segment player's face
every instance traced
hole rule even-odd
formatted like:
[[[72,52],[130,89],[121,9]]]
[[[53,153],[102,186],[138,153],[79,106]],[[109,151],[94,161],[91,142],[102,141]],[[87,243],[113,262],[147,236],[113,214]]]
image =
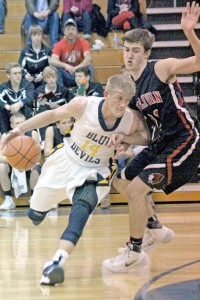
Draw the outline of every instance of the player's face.
[[[123,54],[125,67],[127,71],[132,71],[136,72],[140,70],[146,64],[148,57],[147,53],[145,53],[143,45],[139,43],[132,43],[125,41],[124,44]]]
[[[131,99],[131,98],[124,96],[123,93],[119,92],[115,92],[117,93],[111,93],[113,94],[108,93],[106,99],[107,97],[108,108],[110,112],[115,118],[119,118],[122,117]]]
[[[89,80],[89,76],[84,76],[86,75],[82,72],[79,72],[75,73],[75,80],[77,85],[81,84],[80,83],[80,81],[85,80],[87,83]]]
[[[54,89],[56,87],[57,77],[52,75],[47,75],[49,76],[46,76],[44,80],[46,81],[48,87]]]
[[[41,46],[42,38],[42,33],[40,32],[37,33],[31,36],[31,39],[33,46]]]
[[[25,117],[18,117],[16,118],[15,116],[15,120],[14,118],[13,123],[11,123],[11,127],[14,129],[15,128],[21,124],[25,122]]]
[[[61,120],[58,124],[57,122],[57,126],[59,130],[61,133],[61,134],[65,134],[66,131],[72,124],[71,118],[67,118],[69,119],[65,119]]]
[[[69,42],[74,42],[76,40],[78,33],[77,28],[74,26],[69,25],[65,27],[64,34],[66,38]]]
[[[20,84],[22,77],[22,72],[20,67],[15,67],[10,70],[10,74],[8,74],[8,78],[11,80],[12,84]]]

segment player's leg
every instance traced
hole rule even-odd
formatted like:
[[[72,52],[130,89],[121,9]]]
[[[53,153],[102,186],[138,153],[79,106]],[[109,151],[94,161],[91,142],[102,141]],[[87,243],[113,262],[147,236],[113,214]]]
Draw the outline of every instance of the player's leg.
[[[0,210],[8,210],[15,209],[15,207],[16,207],[12,196],[11,189],[11,184],[9,174],[9,165],[6,163],[0,163],[0,185],[3,191],[4,195],[4,199],[0,207]]]
[[[64,273],[63,266],[66,261],[73,250],[82,234],[83,230],[88,219],[90,215],[95,208],[98,202],[98,199],[96,191],[96,182],[92,181],[86,181],[83,186],[76,188],[73,198],[73,202],[68,224],[61,237],[59,244],[58,249],[55,254],[52,261],[46,263],[43,270],[43,275],[40,283],[44,285],[54,285],[60,283],[64,281]]]
[[[174,237],[174,233],[171,229],[166,227],[160,223],[156,215],[152,206],[151,193],[147,193],[145,196],[147,206],[148,216],[148,220],[147,222],[143,240],[142,244],[142,248],[145,252],[149,252],[154,249],[157,244],[162,243],[166,243],[170,242],[173,238]],[[115,178],[113,182],[114,186],[121,194],[127,198],[125,193],[126,189],[130,182],[129,180],[124,180],[117,178]],[[129,202],[129,210],[131,210],[130,205],[131,205]],[[119,248],[120,253],[122,248]]]

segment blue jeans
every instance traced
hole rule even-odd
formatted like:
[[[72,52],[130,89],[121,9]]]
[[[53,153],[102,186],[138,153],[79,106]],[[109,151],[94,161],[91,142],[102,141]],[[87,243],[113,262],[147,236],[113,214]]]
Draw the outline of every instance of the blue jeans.
[[[4,29],[4,22],[7,11],[7,5],[6,0],[0,0],[0,29]]]
[[[84,34],[91,34],[92,28],[92,20],[91,16],[89,12],[83,12],[81,17],[77,19],[73,14],[67,13],[63,13],[62,16],[62,32],[64,35],[64,25],[66,21],[70,18],[73,18],[76,22],[80,31],[83,31]]]
[[[54,46],[59,40],[59,16],[57,12],[55,11],[54,11],[44,20],[40,20],[36,18],[28,13],[25,15],[25,19],[26,37],[26,42],[27,44],[31,44],[31,40],[29,34],[28,35],[29,28],[31,25],[36,24],[40,25],[45,33],[48,33],[50,36],[50,40],[51,46]]]
[[[58,74],[58,78],[57,82],[59,85],[63,85],[69,88],[69,87],[73,87],[76,86],[75,77],[75,75],[68,72],[62,68],[58,67],[57,68]],[[90,81],[92,82],[94,79],[94,69],[91,65],[87,67],[90,71]]]

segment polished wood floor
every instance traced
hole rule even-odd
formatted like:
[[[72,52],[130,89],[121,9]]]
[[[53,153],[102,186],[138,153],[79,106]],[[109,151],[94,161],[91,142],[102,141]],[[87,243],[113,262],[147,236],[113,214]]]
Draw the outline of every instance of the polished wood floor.
[[[89,219],[83,236],[65,267],[66,278],[64,284],[56,287],[46,287],[39,284],[44,262],[50,260],[54,254],[57,246],[57,242],[68,221],[69,207],[64,207],[50,213],[45,222],[38,227],[32,225],[26,215],[26,209],[17,209],[11,212],[1,212],[0,225],[1,242],[0,247],[0,299],[20,300],[39,299],[66,300],[91,299],[98,300],[155,299],[159,300],[176,298],[163,298],[159,296],[152,298],[144,297],[147,292],[169,284],[200,278],[200,206],[196,204],[188,206],[186,204],[178,206],[171,204],[159,206],[157,213],[163,223],[174,230],[176,235],[171,243],[159,246],[150,254],[151,266],[140,271],[121,274],[110,274],[105,272],[101,266],[103,260],[117,254],[117,248],[124,245],[128,237],[128,229],[127,206],[114,206],[109,209],[104,210],[97,208],[94,214]],[[192,300],[197,298],[189,298]]]

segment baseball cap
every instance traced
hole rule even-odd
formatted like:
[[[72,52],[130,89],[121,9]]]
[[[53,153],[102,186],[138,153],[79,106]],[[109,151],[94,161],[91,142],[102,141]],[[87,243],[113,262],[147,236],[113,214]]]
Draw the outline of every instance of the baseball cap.
[[[77,27],[77,24],[75,20],[71,18],[69,18],[65,23],[64,25],[65,27],[69,25],[71,25]]]

